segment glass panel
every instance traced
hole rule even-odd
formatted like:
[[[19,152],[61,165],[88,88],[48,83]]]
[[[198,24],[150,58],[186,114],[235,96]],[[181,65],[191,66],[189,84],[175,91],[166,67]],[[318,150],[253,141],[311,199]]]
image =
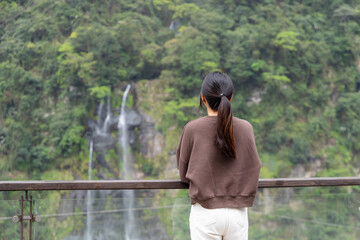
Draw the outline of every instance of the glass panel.
[[[249,211],[250,231],[249,235],[251,239],[265,239],[269,240],[276,239],[310,239],[314,240],[333,239],[357,239],[360,234],[360,205],[359,194],[356,190],[356,187],[319,187],[299,189],[292,188],[278,189],[264,189],[260,190],[253,208]]]
[[[176,197],[180,191],[176,190],[169,191],[161,190],[135,190],[113,191],[69,191],[42,193],[37,193],[39,198],[35,202],[34,213],[41,215],[41,221],[34,224],[34,239],[38,239],[91,240],[101,239],[132,240],[141,240],[145,239],[154,240],[181,239],[183,240],[189,238],[188,221],[190,206],[188,197]],[[186,190],[184,195],[187,196]]]
[[[116,239],[125,240],[165,240],[169,239],[182,240],[190,240],[188,221],[190,209],[190,203],[187,190],[128,190],[124,191],[61,191],[35,192],[31,193],[34,199],[34,214],[41,215],[41,221],[33,225],[33,239],[90,240]],[[249,239],[264,239],[268,240],[277,239],[310,239],[314,240],[327,239],[352,239],[357,240],[360,233],[360,195],[356,187],[323,187],[321,188],[304,188],[260,189],[253,207],[249,209]],[[10,218],[20,212],[19,201],[13,199],[20,198],[21,194],[17,193],[11,193],[1,197],[0,214],[0,239],[15,239],[19,237],[20,231],[20,223],[14,224]],[[24,236],[28,236],[26,227]]]
[[[20,222],[16,223],[13,223],[12,218],[13,216],[21,214],[20,213],[20,208],[19,201],[15,200],[18,196],[19,200],[21,195],[19,192],[15,193],[0,192],[0,239],[19,239],[20,237]]]

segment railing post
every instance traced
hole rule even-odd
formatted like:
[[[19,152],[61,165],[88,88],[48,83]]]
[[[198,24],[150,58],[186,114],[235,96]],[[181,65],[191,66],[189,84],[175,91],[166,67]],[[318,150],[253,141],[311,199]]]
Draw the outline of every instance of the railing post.
[[[22,195],[21,197],[20,203],[21,211],[20,217],[21,229],[21,238],[19,239],[23,240],[23,230],[24,226],[23,217],[23,207],[24,199]],[[27,195],[27,190],[26,193]]]
[[[32,206],[33,202],[32,200],[32,196],[30,196],[30,201],[29,199],[30,207],[30,216],[29,223],[30,221],[29,232],[29,239],[32,240],[32,224],[34,219],[33,217]]]
[[[19,220],[21,225],[20,234],[20,239],[23,240],[24,240],[24,220],[28,220],[29,222],[29,240],[32,240],[32,230],[33,222],[39,222],[41,219],[41,217],[37,215],[33,215],[33,200],[31,195],[29,199],[28,192],[26,189],[25,194],[25,200],[23,195],[22,197],[21,195],[20,204],[20,215],[16,215],[12,217],[12,221],[15,223],[19,222]],[[29,216],[24,216],[24,202],[29,202],[30,208]]]

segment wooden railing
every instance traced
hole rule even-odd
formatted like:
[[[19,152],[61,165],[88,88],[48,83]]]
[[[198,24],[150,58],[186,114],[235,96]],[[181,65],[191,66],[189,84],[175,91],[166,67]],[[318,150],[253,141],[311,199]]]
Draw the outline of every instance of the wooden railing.
[[[32,196],[29,197],[28,192],[31,191],[58,190],[115,190],[138,189],[187,189],[190,185],[176,180],[98,180],[94,181],[78,180],[73,181],[0,181],[0,191],[25,191],[25,197],[21,195],[20,203],[21,215],[16,215],[11,218],[14,223],[19,222],[21,223],[20,232],[20,239],[24,240],[24,222],[28,221],[29,225],[28,229],[29,233],[29,239],[32,240],[32,224],[41,220],[41,216],[34,214],[32,209],[33,201]],[[266,179],[260,179],[258,186],[260,188],[272,188],[295,187],[313,187],[336,186],[349,186],[360,185],[360,177],[334,177],[332,178],[288,178]],[[30,207],[30,215],[24,215],[24,202],[28,202]]]
[[[188,184],[175,180],[95,180],[75,180],[73,181],[0,181],[0,191],[32,191],[55,190],[113,190],[136,189],[188,189]],[[312,187],[335,186],[349,186],[360,185],[360,177],[330,177],[328,178],[285,178],[265,179],[261,179],[260,178],[258,188],[272,188],[295,187]]]

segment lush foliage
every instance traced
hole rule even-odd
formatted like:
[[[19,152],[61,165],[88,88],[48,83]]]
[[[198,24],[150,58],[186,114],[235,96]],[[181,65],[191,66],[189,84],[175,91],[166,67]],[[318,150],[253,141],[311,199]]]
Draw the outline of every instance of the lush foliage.
[[[162,176],[169,155],[175,148],[180,131],[186,122],[202,115],[196,110],[202,76],[213,69],[227,72],[234,81],[236,91],[232,104],[235,116],[249,120],[254,126],[257,144],[263,164],[261,177],[278,177],[299,176],[299,166],[312,176],[352,176],[360,173],[360,2],[353,0],[335,0],[292,1],[258,0],[254,1],[234,0],[164,0],[50,1],[0,1],[0,175],[2,180],[21,179],[40,179],[57,171],[68,171],[76,178],[87,178],[87,119],[94,119],[96,106],[104,97],[111,96],[119,106],[118,89],[130,82],[137,86],[136,106],[155,119],[157,129],[165,136],[166,142],[161,156],[155,159],[146,159],[137,153],[139,168],[148,176],[155,177]],[[325,231],[315,235],[329,236]]]

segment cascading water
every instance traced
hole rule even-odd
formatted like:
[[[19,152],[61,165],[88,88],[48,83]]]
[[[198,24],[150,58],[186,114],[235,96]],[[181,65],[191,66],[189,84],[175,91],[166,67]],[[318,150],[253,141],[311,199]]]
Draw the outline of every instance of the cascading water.
[[[101,114],[103,109],[104,104],[101,100],[101,102],[99,106],[97,115],[98,117],[96,126],[96,130],[95,130],[97,135],[101,135],[101,127],[100,127],[102,123],[101,120],[102,122],[101,118]]]
[[[126,119],[126,112],[125,110],[127,97],[131,87],[130,83],[126,89],[123,96],[122,101],[120,116],[119,122],[118,123],[118,127],[121,132],[119,141],[122,151],[123,176],[124,180],[128,180],[133,178],[134,172],[131,162],[131,157],[129,151],[128,137],[128,133]],[[126,190],[124,193],[124,205],[127,211],[127,216],[125,217],[129,220],[125,222],[125,239],[127,240],[134,239],[134,233],[135,235],[134,226],[134,222],[135,222],[133,209],[134,201],[134,190]]]
[[[124,179],[128,180],[132,177],[131,174],[132,174],[131,169],[128,162],[129,158],[128,141],[128,134],[126,122],[126,113],[125,111],[127,96],[131,87],[131,85],[127,85],[127,87],[124,93],[122,100],[121,110],[120,114],[120,118],[118,123],[118,127],[121,131],[120,138],[120,143],[122,150],[122,158],[124,174]]]
[[[102,101],[100,102],[97,113],[97,117],[98,117],[94,131],[92,134],[89,145],[89,152],[88,175],[88,180],[92,180],[92,166],[93,162],[94,142],[97,141],[98,147],[102,148],[111,136],[109,127],[112,115],[111,114],[111,100],[109,96],[106,101],[106,102]],[[94,201],[94,192],[89,190],[88,190],[86,195],[86,227],[83,239],[89,240],[100,239],[95,235],[99,232],[93,229],[97,227],[93,222],[95,217],[92,214],[94,207],[97,208],[96,204]],[[106,112],[106,115],[103,114]],[[100,191],[99,190],[98,195]]]
[[[102,151],[102,155],[105,155],[103,147],[105,143],[110,141],[111,137],[111,124],[114,120],[111,110],[111,100],[109,96],[105,101],[101,101],[98,108],[97,115],[98,119],[94,127],[95,132],[93,132],[89,145],[88,179],[91,180],[92,178],[91,174],[94,148]],[[128,180],[133,178],[134,172],[133,170],[131,154],[129,150],[128,129],[126,121],[126,103],[131,86],[130,84],[127,86],[122,99],[122,103],[118,120],[118,124],[117,126],[120,132],[118,140],[121,150],[120,160],[122,164],[122,169],[119,178]],[[94,194],[108,194],[103,191],[98,191],[95,193],[91,191],[87,191],[86,208],[87,213],[85,234],[83,238],[87,240],[100,239],[106,239],[116,234],[116,226],[111,224],[107,223],[105,231],[99,231],[99,223],[97,222],[100,215],[92,216],[92,211],[95,209],[97,211],[102,208],[94,201]],[[132,209],[134,204],[134,190],[127,190],[123,192],[123,204],[125,211],[124,219],[126,219],[124,227],[123,239],[130,240],[135,240],[134,235],[136,235],[136,231],[134,231],[134,213]]]
[[[110,96],[108,96],[107,101],[107,106],[106,111],[107,111],[105,120],[103,126],[102,132],[107,133],[108,129],[108,126],[110,122],[111,116],[110,98]]]
[[[92,240],[91,228],[92,220],[91,214],[92,208],[92,195],[90,190],[88,190],[87,193],[87,201],[86,205],[87,211],[86,230],[86,240]],[[89,156],[88,175],[88,180],[92,180],[91,175],[92,162],[93,154],[93,139],[91,139],[89,149]]]
[[[119,116],[114,116],[112,113],[110,96],[104,99],[99,103],[97,111],[97,120],[88,119],[88,127],[91,131],[91,135],[89,139],[89,152],[88,175],[88,180],[97,179],[109,179],[108,176],[112,179],[116,178],[128,180],[134,179],[135,175],[132,152],[130,151],[131,133],[135,127],[140,126],[141,119],[134,109],[125,108],[131,87],[130,83],[124,92],[120,109],[114,109],[117,113],[121,112]],[[135,203],[135,190],[125,190],[121,192],[108,190],[100,190],[98,191],[87,191],[85,204],[86,212],[86,217],[85,225],[81,232],[75,232],[63,240],[104,240],[108,239],[131,240],[147,239],[148,240],[159,240],[170,239],[163,228],[158,219],[154,223],[144,222],[141,211],[134,211]],[[119,175],[117,175],[114,165],[116,163],[109,156],[110,162],[107,158],[109,151],[118,155],[120,168]],[[119,130],[117,137],[114,139],[113,131]],[[96,163],[96,172],[91,170]],[[83,205],[77,205],[78,209],[84,207]],[[119,199],[120,195],[123,199]]]

